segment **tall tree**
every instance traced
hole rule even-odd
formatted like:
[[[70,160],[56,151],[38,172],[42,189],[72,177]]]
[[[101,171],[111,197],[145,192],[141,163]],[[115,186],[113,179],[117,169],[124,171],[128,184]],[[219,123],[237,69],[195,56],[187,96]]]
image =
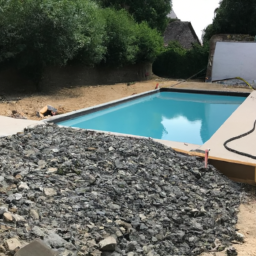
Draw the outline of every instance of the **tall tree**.
[[[117,9],[126,9],[134,18],[138,22],[146,21],[151,28],[155,28],[159,31],[163,33],[168,23],[167,15],[171,12],[171,0],[142,0],[144,1],[138,0],[95,0],[99,3],[104,7],[113,7]]]
[[[209,25],[205,30],[203,38],[204,42],[209,41],[211,37],[215,34],[227,33],[234,34],[243,34],[256,35],[256,0],[222,0],[220,3],[220,7],[214,11],[216,15],[212,24]]]
[[[100,19],[96,3],[89,0],[64,0],[60,1],[56,0],[0,0],[0,63],[9,60],[13,60],[18,69],[31,78],[39,90],[39,85],[43,72],[44,68],[50,65],[65,65],[67,61],[73,59],[80,50],[80,54],[79,58],[86,62],[96,63],[100,61],[106,50],[102,44],[104,37],[104,20]]]

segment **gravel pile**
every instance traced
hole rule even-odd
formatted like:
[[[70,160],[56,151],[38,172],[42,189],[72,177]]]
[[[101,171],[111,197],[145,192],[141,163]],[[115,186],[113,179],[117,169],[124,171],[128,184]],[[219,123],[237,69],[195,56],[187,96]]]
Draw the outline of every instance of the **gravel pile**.
[[[197,255],[206,250],[222,250],[237,238],[235,227],[240,199],[239,187],[222,175],[212,166],[205,170],[202,163],[194,157],[183,156],[164,146],[149,139],[129,138],[67,128],[60,128],[54,125],[46,125],[27,130],[16,135],[0,139],[0,252],[12,253],[6,241],[12,237],[23,244],[38,237],[62,255],[120,256],[125,255],[131,256],[142,255],[152,256],[157,255]]]

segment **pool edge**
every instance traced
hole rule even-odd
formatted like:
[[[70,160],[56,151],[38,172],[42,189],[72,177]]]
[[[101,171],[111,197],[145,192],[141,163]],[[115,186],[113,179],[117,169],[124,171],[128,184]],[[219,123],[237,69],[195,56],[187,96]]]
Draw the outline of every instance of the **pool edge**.
[[[71,119],[80,116],[94,112],[114,106],[128,101],[133,99],[137,99],[142,97],[160,92],[167,92],[165,91],[174,92],[191,93],[204,94],[215,95],[236,96],[247,97],[251,94],[250,93],[244,92],[235,92],[223,91],[203,90],[191,89],[169,88],[159,88],[161,89],[157,89],[130,96],[116,100],[101,104],[97,105],[91,107],[73,111],[63,114],[52,117],[48,119],[42,120],[46,123],[52,122],[55,123]]]

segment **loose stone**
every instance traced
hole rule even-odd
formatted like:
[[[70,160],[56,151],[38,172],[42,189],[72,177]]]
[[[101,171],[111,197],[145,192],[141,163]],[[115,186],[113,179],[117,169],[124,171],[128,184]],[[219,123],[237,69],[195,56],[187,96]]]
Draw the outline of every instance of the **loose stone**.
[[[243,194],[240,186],[222,175],[211,165],[205,171],[204,164],[195,157],[185,156],[150,139],[132,138],[76,129],[60,127],[50,124],[29,128],[22,133],[0,139],[0,241],[18,238],[23,242],[29,243],[35,239],[39,239],[60,256],[88,255],[95,256],[133,256],[200,255],[203,251],[222,250],[230,246],[232,242],[240,239],[236,232],[237,212]],[[6,255],[13,255],[14,251],[5,244]],[[20,249],[15,256],[25,256]]]
[[[115,251],[116,245],[117,243],[115,238],[111,236],[108,237],[104,239],[105,240],[100,241],[99,246],[102,251]]]
[[[21,245],[21,244],[19,240],[15,238],[12,238],[5,241],[5,243],[6,247],[8,251],[14,251],[22,246]]]
[[[53,196],[57,195],[56,189],[55,191],[53,188],[44,188],[44,193],[45,195],[50,197]]]
[[[7,212],[6,211],[3,215],[5,221],[8,222],[13,222],[13,215],[11,213]]]

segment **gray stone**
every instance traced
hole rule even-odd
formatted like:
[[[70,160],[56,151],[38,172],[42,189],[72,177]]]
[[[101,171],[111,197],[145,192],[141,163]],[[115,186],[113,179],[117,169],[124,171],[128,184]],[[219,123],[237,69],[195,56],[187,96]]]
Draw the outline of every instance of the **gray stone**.
[[[115,251],[115,250],[117,243],[115,238],[111,236],[108,237],[104,239],[105,240],[100,241],[99,246],[102,251]]]
[[[8,212],[8,205],[4,205],[0,206],[0,217],[6,212]]]
[[[29,188],[27,184],[28,183],[22,182],[21,182],[18,187],[20,191],[21,190],[29,190]]]
[[[30,209],[30,215],[33,219],[38,220],[39,220],[39,216],[38,212],[34,209]]]
[[[50,197],[53,196],[57,195],[57,193],[55,189],[51,188],[44,188],[44,193],[45,195]]]
[[[39,237],[63,256],[85,255],[120,256],[130,254],[135,256],[151,254],[165,256],[167,251],[169,255],[199,255],[204,251],[210,250],[217,237],[221,243],[216,245],[215,250],[225,249],[237,237],[235,226],[237,219],[237,211],[244,194],[238,185],[229,180],[210,165],[206,171],[203,163],[195,158],[178,153],[150,139],[131,138],[77,129],[58,127],[52,123],[34,128],[27,128],[23,133],[0,139],[0,175],[5,178],[0,184],[0,193],[2,200],[0,207],[0,219],[4,220],[2,215],[8,211],[13,217],[13,221],[0,224],[0,242],[15,236],[27,242]],[[117,240],[112,245],[115,251],[100,251],[100,242],[110,236]]]
[[[0,252],[4,252],[5,254],[6,250],[5,247],[2,245],[0,245]]]
[[[10,212],[5,212],[3,215],[4,220],[7,222],[13,222],[14,221],[13,216]]]
[[[21,245],[21,244],[19,240],[15,238],[12,238],[5,241],[5,243],[6,247],[8,251],[14,251],[22,246]]]
[[[31,233],[35,234],[37,237],[43,238],[45,234],[40,227],[36,226],[34,226],[31,231]]]
[[[14,214],[12,215],[16,223],[19,223],[26,222],[25,218],[24,217],[17,214]]]
[[[244,242],[244,235],[242,233],[236,232],[236,239],[241,242]]]
[[[41,168],[45,168],[46,164],[47,163],[43,160],[39,160],[38,162],[38,166]]]
[[[20,193],[16,193],[15,195],[14,193],[14,197],[16,201],[18,201],[24,196]]]
[[[64,246],[66,242],[66,241],[57,234],[55,232],[51,231],[47,231],[47,235],[45,235],[44,241],[45,243],[53,248],[60,248],[64,247]]]
[[[42,240],[38,239],[36,239],[27,245],[22,248],[17,252],[16,252],[15,256],[57,256],[58,254],[58,252],[54,251],[45,244]]]

